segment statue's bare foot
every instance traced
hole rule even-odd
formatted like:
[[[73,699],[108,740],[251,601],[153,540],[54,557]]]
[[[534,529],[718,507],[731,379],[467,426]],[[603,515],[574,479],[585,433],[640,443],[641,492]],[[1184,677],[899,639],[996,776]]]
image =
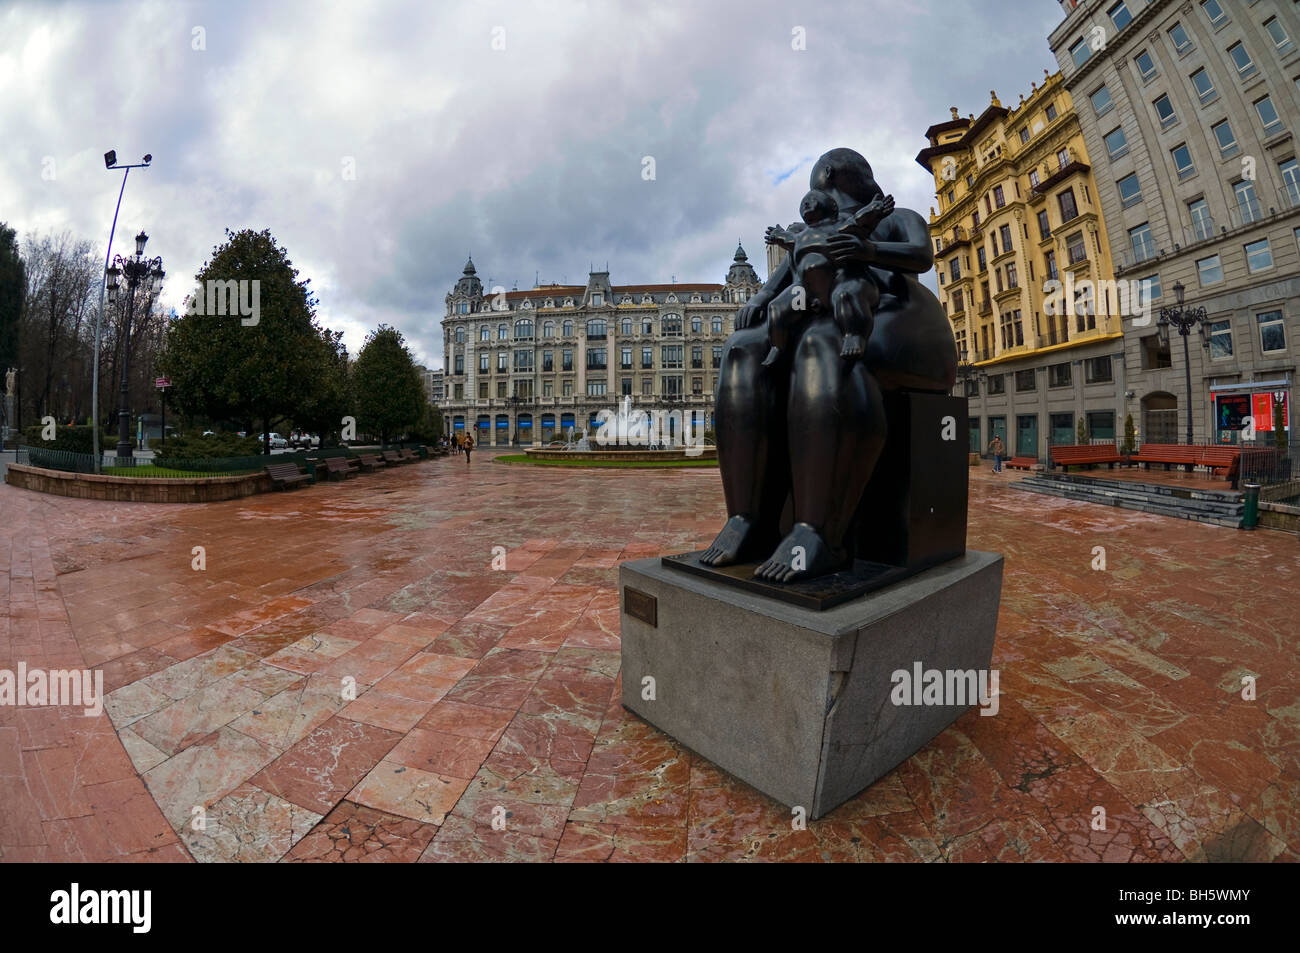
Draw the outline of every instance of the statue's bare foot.
[[[709,548],[700,555],[699,560],[702,564],[713,566],[725,566],[736,562],[742,549],[754,530],[753,522],[743,514],[730,517]]]
[[[862,356],[864,349],[864,342],[862,336],[857,334],[849,333],[844,336],[840,356],[843,359],[851,360]]]
[[[770,558],[757,567],[753,577],[774,582],[789,582],[818,576],[835,570],[844,560],[836,555],[818,532],[809,524],[800,522],[795,524],[788,535],[782,540]]]
[[[761,362],[761,366],[768,367],[776,363],[780,355],[780,350],[777,346],[772,346],[764,360]]]

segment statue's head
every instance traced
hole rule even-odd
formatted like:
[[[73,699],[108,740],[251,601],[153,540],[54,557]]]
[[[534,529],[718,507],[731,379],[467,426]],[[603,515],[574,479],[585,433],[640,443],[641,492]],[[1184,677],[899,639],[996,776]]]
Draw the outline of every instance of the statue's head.
[[[823,191],[814,189],[805,194],[800,203],[800,216],[806,225],[813,226],[826,222],[833,221],[838,215],[838,206],[832,196]]]
[[[837,190],[865,205],[884,194],[875,181],[871,167],[865,158],[855,151],[847,148],[835,148],[822,155],[814,165],[810,177],[810,189],[815,190]]]

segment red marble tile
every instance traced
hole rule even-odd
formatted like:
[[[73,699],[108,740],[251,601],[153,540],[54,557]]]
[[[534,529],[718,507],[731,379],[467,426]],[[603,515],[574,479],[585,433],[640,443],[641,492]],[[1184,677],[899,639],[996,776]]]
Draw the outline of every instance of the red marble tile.
[[[251,778],[252,783],[295,804],[326,815],[400,740],[401,733],[336,716],[316,728]]]

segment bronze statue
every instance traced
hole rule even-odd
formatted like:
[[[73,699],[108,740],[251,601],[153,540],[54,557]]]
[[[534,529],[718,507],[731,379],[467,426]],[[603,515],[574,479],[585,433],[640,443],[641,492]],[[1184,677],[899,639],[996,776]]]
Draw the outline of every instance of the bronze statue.
[[[865,552],[890,549],[891,536],[905,533],[897,521],[908,500],[908,476],[884,466],[873,482],[887,440],[909,425],[896,395],[911,393],[946,394],[955,383],[957,356],[952,330],[937,297],[916,279],[934,265],[927,225],[918,212],[894,208],[876,183],[867,160],[851,149],[827,151],[814,165],[810,178],[811,197],[810,246],[820,258],[807,265],[798,246],[755,295],[737,311],[736,329],[725,345],[716,398],[715,433],[729,519],[698,562],[712,568],[760,560],[753,577],[778,584],[810,579],[843,570]],[[772,230],[777,241],[799,246],[799,233]],[[860,360],[851,336],[866,337]],[[961,545],[964,549],[965,498],[961,508]],[[798,285],[806,280],[816,291]]]

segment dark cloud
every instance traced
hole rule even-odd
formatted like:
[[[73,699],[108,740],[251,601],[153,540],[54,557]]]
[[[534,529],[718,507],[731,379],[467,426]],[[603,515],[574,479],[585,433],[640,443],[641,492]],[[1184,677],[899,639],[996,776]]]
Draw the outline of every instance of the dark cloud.
[[[743,2],[358,3],[305,1],[176,4],[28,2],[0,12],[0,129],[0,216],[23,232],[55,228],[104,242],[120,181],[103,170],[102,152],[155,155],[154,168],[131,174],[116,242],[145,227],[168,267],[168,290],[178,305],[192,277],[228,228],[270,228],[317,291],[322,322],[343,330],[354,352],[369,329],[384,321],[401,329],[421,360],[440,365],[443,300],[471,251],[481,276],[507,288],[542,281],[584,282],[588,264],[609,265],[615,283],[722,280],[739,237],[763,273],[763,228],[793,220],[814,156],[839,144],[862,150],[899,204],[929,213],[933,184],[913,160],[928,125],[947,118],[949,105],[978,114],[993,88],[1009,104],[1054,64],[1045,38],[1061,17],[1051,4],[1016,0],[863,0],[807,4]],[[641,176],[647,155],[656,163],[653,181]],[[41,178],[47,156],[54,159],[55,178]],[[807,49],[792,48],[799,29]]]

